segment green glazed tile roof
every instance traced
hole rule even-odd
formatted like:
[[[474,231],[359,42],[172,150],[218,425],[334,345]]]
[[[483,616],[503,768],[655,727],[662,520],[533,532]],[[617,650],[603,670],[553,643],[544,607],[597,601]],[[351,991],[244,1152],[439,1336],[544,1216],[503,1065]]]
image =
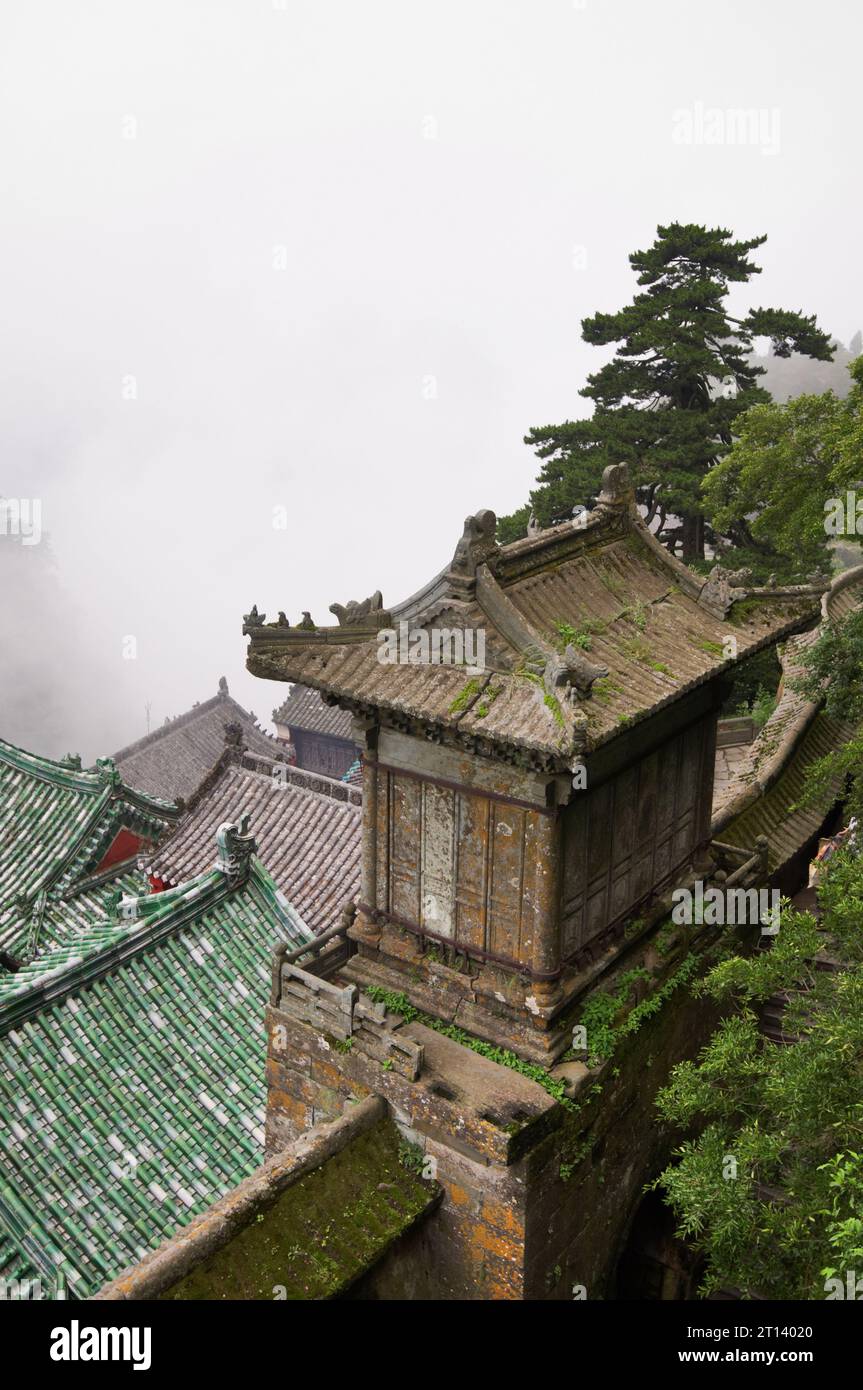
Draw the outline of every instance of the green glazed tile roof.
[[[39,1278],[35,1269],[21,1254],[17,1246],[5,1232],[0,1231],[0,1300],[12,1299],[20,1291],[22,1283],[32,1286],[33,1281]]]
[[[82,891],[60,897],[48,897],[42,914],[38,936],[38,949],[40,955],[54,950],[100,920],[107,921],[111,898],[117,890],[129,894],[142,893],[142,880],[137,871],[125,867],[100,883]],[[6,977],[0,973],[0,987]]]
[[[43,927],[48,927],[45,943],[52,945],[68,930],[74,930],[76,911],[55,913],[54,904],[69,888],[95,870],[123,828],[152,843],[157,843],[180,814],[171,803],[141,794],[124,785],[110,759],[99,760],[95,769],[83,770],[66,762],[37,757],[0,739],[0,948],[18,956],[43,948]]]
[[[0,1000],[0,1253],[9,1268],[29,1269],[47,1280],[61,1268],[72,1296],[87,1296],[223,1195],[262,1162],[265,1103],[263,1021],[272,947],[280,938],[295,946],[312,935],[254,857],[246,881],[235,886],[219,868],[171,891],[130,900],[111,920],[93,922],[78,935],[2,981]]]

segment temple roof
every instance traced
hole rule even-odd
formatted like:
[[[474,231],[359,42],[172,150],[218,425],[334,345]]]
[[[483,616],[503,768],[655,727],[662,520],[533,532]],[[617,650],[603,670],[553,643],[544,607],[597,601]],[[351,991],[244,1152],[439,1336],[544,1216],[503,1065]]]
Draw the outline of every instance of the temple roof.
[[[325,704],[318,692],[295,683],[288,697],[279,708],[273,711],[273,720],[278,725],[352,742],[352,721],[350,713],[337,707]]]
[[[247,667],[261,678],[300,681],[346,709],[372,717],[384,712],[398,726],[454,740],[479,752],[524,753],[538,765],[561,768],[760,649],[816,620],[824,585],[746,588],[745,577],[715,570],[705,578],[682,564],[658,542],[641,521],[625,465],[613,465],[604,473],[602,494],[594,511],[506,546],[495,543],[495,516],[487,510],[469,518],[451,564],[404,604],[386,610],[379,593],[359,604],[332,605],[340,625],[320,628],[307,618],[301,628],[270,622],[253,607],[243,626],[250,639]],[[484,635],[484,659],[476,665],[382,660],[382,630],[408,638],[438,629],[460,632],[472,657],[471,635]]]
[[[179,810],[169,802],[135,791],[124,783],[112,759],[99,759],[94,769],[82,770],[79,759],[71,756],[59,761],[40,757],[0,740],[0,948],[15,955],[52,939],[52,932],[60,929],[54,918],[57,902],[93,874],[112,849],[123,857],[122,832],[156,842],[177,819]],[[128,858],[135,852],[131,840]]]
[[[242,726],[243,740],[250,749],[272,756],[277,748],[276,741],[257,726],[254,715],[248,712],[229,695],[227,684],[223,676],[216,696],[200,704],[117,752],[113,759],[128,783],[152,795],[188,800],[217,761],[225,746],[225,724],[238,723]]]
[[[361,793],[357,787],[246,752],[241,761],[229,764],[215,783],[193,804],[173,835],[154,853],[151,871],[167,882],[178,882],[200,872],[211,861],[213,836],[221,822],[234,818],[240,809],[248,812],[255,827],[259,856],[277,884],[315,934],[335,924],[342,907],[358,895],[360,878]]]
[[[312,934],[254,855],[254,843],[243,825],[221,827],[216,867],[169,892],[126,898],[105,921],[0,981],[0,1128],[5,1138],[0,1178],[0,1260],[4,1268],[47,1281],[62,1271],[72,1296],[88,1296],[227,1192],[262,1162],[265,1101],[264,1009],[273,943],[303,944]]]
[[[843,778],[837,774],[812,801],[805,796],[811,765],[855,737],[855,727],[827,713],[821,702],[808,699],[798,688],[799,679],[806,674],[805,657],[827,622],[840,622],[863,602],[863,565],[838,574],[822,599],[822,624],[811,632],[790,638],[779,651],[783,675],[776,707],[739,763],[711,825],[716,838],[742,848],[753,845],[760,835],[767,839],[770,873],[777,873],[817,834],[833,804],[841,797]]]

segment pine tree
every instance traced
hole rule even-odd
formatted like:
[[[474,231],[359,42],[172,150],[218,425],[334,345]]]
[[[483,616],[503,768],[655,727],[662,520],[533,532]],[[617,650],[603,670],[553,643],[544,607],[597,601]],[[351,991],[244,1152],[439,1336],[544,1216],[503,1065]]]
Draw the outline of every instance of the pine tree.
[[[733,318],[725,304],[730,285],[747,282],[761,270],[749,257],[767,238],[733,241],[729,230],[676,223],[659,227],[656,241],[648,250],[635,252],[628,257],[642,289],[628,306],[613,314],[599,313],[582,321],[583,340],[596,346],[618,345],[612,361],[591,376],[580,394],[595,402],[592,419],[532,429],[525,440],[545,463],[530,505],[545,526],[568,518],[575,503],[587,503],[596,492],[603,467],[609,462],[628,461],[651,522],[658,513],[662,530],[669,514],[682,518],[682,557],[688,561],[703,559],[706,531],[701,495],[702,478],[731,446],[735,419],[753,404],[770,398],[757,382],[764,369],[750,363],[754,337],[768,337],[777,358],[797,353],[831,361],[830,339],[817,327],[814,316],[768,308],[753,309],[743,318]],[[503,540],[523,533],[523,509],[500,525]],[[742,517],[736,525],[738,543],[747,544],[746,523]]]

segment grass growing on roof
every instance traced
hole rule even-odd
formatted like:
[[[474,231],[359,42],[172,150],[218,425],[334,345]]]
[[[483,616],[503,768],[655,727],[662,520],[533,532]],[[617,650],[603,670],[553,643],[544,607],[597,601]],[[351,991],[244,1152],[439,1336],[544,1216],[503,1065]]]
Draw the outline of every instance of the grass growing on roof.
[[[673,993],[691,979],[699,964],[699,957],[691,952],[674,973],[656,990],[631,1009],[619,1026],[615,1026],[614,1019],[628,1003],[632,988],[638,980],[651,978],[643,967],[637,967],[620,977],[615,989],[594,994],[587,1002],[581,1012],[579,1022],[587,1030],[588,1058],[589,1065],[594,1066],[608,1059],[622,1040],[636,1032],[645,1019],[658,1012]],[[575,1054],[571,1053],[564,1054],[565,1058]]]
[[[546,693],[543,698],[544,705],[551,711],[553,717],[561,730],[565,730],[565,723],[562,709],[559,701],[556,696],[550,693]]]
[[[474,713],[478,719],[485,718],[488,714],[493,703],[503,691],[503,685],[494,686],[490,684],[486,689],[475,708]]]
[[[374,1001],[383,1003],[387,1009],[402,1016],[407,1022],[417,1021],[474,1052],[523,1075],[535,1081],[565,1108],[573,1110],[579,1108],[565,1096],[565,1083],[552,1077],[543,1067],[525,1061],[509,1050],[483,1041],[469,1034],[455,1025],[446,1024],[416,1008],[403,992],[390,991],[378,986],[368,986],[364,992]]]
[[[606,631],[608,623],[603,620],[589,617],[579,622],[577,626],[560,620],[554,624],[556,636],[555,644],[559,652],[565,652],[566,646],[572,645],[583,650],[591,650],[593,635],[600,634]]]
[[[593,682],[591,690],[592,698],[597,699],[599,703],[605,705],[609,704],[613,696],[622,692],[623,688],[622,684],[609,675]]]
[[[467,681],[465,685],[452,702],[448,710],[448,714],[455,714],[462,713],[470,703],[480,692],[482,685],[480,678],[474,677]]]
[[[652,657],[650,645],[643,636],[627,639],[621,644],[621,648],[627,656],[647,666],[651,669],[676,679],[670,669],[665,663],[656,660]]]

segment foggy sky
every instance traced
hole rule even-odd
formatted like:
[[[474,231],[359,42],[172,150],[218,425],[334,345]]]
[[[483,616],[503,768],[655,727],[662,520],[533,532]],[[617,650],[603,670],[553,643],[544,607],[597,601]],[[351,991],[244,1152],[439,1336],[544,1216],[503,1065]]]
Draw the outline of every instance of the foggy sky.
[[[581,318],[622,306],[636,288],[626,254],[651,243],[658,222],[692,221],[728,227],[741,238],[768,232],[760,276],[737,302],[804,310],[845,343],[860,325],[859,12],[845,1],[753,0],[744,3],[644,0],[261,0],[4,0],[0,10],[2,359],[0,496],[39,498],[55,566],[0,565],[0,735],[50,754],[79,750],[87,761],[145,733],[147,700],[154,726],[215,693],[219,676],[265,721],[286,690],[247,675],[241,623],[248,608],[329,622],[328,605],[382,590],[386,603],[402,600],[448,561],[468,513],[485,506],[504,514],[525,501],[538,465],[521,438],[530,427],[590,413],[578,389],[606,358],[579,340]],[[762,111],[770,143],[677,144],[674,113],[703,109]],[[275,508],[289,508],[288,529],[273,528]]]

